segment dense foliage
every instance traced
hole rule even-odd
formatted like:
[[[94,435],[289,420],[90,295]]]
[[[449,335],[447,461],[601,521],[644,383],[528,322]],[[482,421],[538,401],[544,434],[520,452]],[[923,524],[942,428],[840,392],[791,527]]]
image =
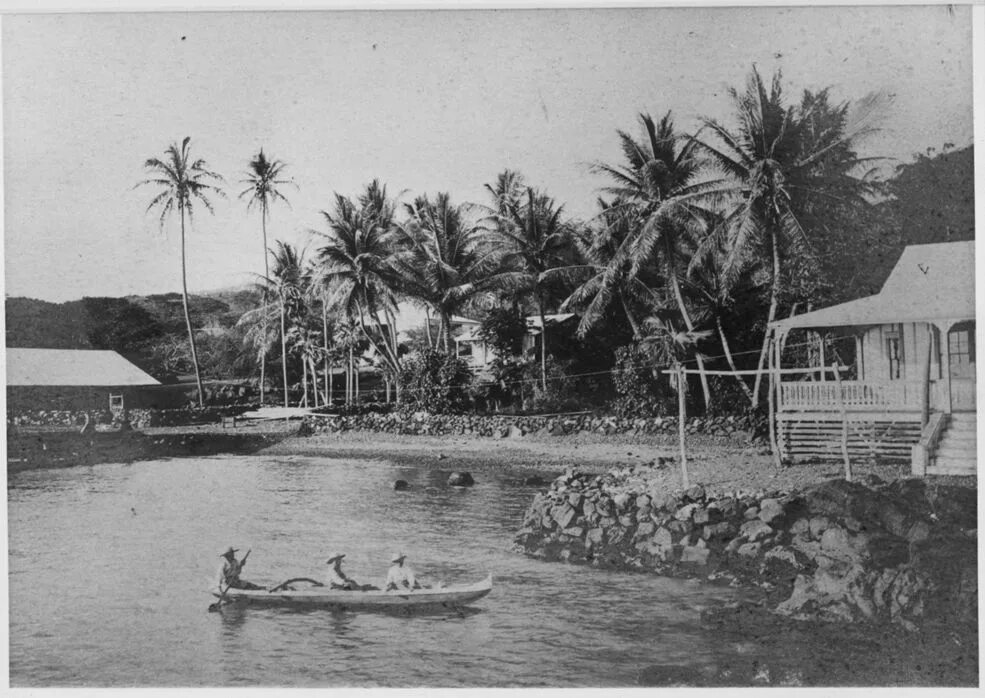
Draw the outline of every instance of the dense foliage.
[[[437,414],[457,411],[467,408],[470,404],[468,387],[472,381],[472,374],[465,362],[443,352],[432,349],[410,355],[403,363],[399,377],[404,403]]]

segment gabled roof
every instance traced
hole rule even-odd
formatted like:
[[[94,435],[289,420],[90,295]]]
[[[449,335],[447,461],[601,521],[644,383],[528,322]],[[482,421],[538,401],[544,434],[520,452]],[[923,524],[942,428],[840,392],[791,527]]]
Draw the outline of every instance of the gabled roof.
[[[98,386],[113,387],[159,385],[158,381],[114,351],[102,350],[79,350],[16,348],[6,348],[7,386]]]
[[[870,325],[911,322],[927,322],[943,320],[960,321],[975,318],[975,249],[972,241],[907,246],[889,277],[878,294],[773,322],[770,326],[782,332],[794,328],[811,328]]]

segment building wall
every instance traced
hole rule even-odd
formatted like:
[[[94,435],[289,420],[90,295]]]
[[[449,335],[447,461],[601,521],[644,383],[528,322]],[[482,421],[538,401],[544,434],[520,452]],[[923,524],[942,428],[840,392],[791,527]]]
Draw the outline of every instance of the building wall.
[[[929,326],[923,323],[905,323],[898,325],[883,325],[871,328],[862,336],[862,371],[861,380],[879,382],[890,380],[889,340],[893,331],[899,332],[902,354],[899,381],[916,382],[922,379],[921,370],[927,346]],[[936,339],[931,354],[931,381],[941,377],[940,356]]]
[[[109,394],[123,394],[126,408],[170,409],[187,403],[187,386],[177,386],[177,390],[168,390],[169,386],[142,387],[138,386],[117,387],[97,386],[7,386],[7,407],[8,413],[25,410],[109,410]]]

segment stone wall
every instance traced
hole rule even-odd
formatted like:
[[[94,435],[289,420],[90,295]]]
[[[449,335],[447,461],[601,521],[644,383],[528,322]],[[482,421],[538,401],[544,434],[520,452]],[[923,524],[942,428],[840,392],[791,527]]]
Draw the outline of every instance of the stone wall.
[[[624,418],[591,414],[560,416],[465,415],[436,415],[423,412],[409,413],[393,411],[348,415],[319,415],[310,419],[314,433],[330,433],[359,430],[409,435],[471,435],[484,437],[517,438],[533,433],[560,436],[580,433],[615,434],[677,434],[677,417]],[[741,417],[702,418],[689,418],[686,423],[686,433],[731,437],[745,441],[765,442],[763,437],[755,435],[751,419]]]
[[[672,493],[649,488],[648,466],[612,471],[602,477],[568,472],[535,498],[514,541],[517,550],[540,559],[646,571],[675,576],[695,576],[763,590],[776,612],[796,618],[850,621],[892,621],[911,628],[928,614],[976,617],[977,592],[976,495],[974,489],[929,485],[922,480],[906,480],[885,484],[874,478],[866,485],[839,480],[825,482],[798,493],[759,490],[710,493],[700,486]]]

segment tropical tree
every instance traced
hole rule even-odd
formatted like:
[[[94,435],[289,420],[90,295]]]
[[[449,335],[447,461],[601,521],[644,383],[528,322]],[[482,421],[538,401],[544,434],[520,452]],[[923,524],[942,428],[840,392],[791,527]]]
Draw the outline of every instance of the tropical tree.
[[[500,202],[505,208],[505,214],[498,217],[505,223],[500,227],[501,233],[513,244],[514,250],[508,257],[522,273],[521,284],[531,291],[536,300],[541,327],[541,377],[542,389],[547,389],[547,326],[545,318],[545,289],[546,273],[552,269],[563,266],[569,261],[573,238],[573,226],[562,218],[563,206],[555,203],[553,199],[545,194],[539,194],[527,187],[525,200],[509,200]]]
[[[288,185],[297,186],[292,180],[282,178],[286,164],[279,160],[268,159],[261,148],[249,163],[245,178],[239,183],[250,185],[239,194],[239,199],[246,199],[248,211],[255,207],[259,209],[261,217],[264,259],[264,277],[269,278],[270,274],[268,253],[267,228],[270,206],[279,200],[290,206],[289,202],[279,188]],[[264,399],[265,371],[265,354],[260,354],[260,401],[262,406]]]
[[[310,231],[321,240],[315,258],[315,281],[330,307],[336,308],[346,319],[358,324],[364,335],[396,375],[400,365],[395,329],[397,274],[392,264],[399,238],[392,230],[394,207],[387,195],[385,187],[374,181],[356,203],[336,193],[334,211],[321,211],[329,232]],[[381,341],[367,326],[367,318],[371,318],[379,328],[390,328]]]
[[[669,111],[658,123],[646,112],[639,115],[643,136],[638,139],[623,131],[617,131],[625,159],[623,165],[595,164],[593,170],[612,179],[614,184],[604,189],[620,198],[634,210],[637,220],[631,233],[632,238],[621,254],[626,254],[631,261],[630,274],[637,274],[643,266],[654,263],[664,275],[664,281],[677,306],[680,317],[688,332],[694,332],[695,324],[681,291],[680,278],[687,268],[688,254],[681,242],[691,229],[706,227],[711,215],[705,206],[716,201],[723,193],[723,182],[703,176],[694,140],[682,138],[675,130],[672,115]],[[701,354],[696,352],[696,356],[706,407],[710,402],[710,393]]]
[[[275,248],[270,251],[274,263],[269,277],[263,279],[269,293],[278,299],[279,309],[280,331],[284,396],[284,406],[289,407],[288,358],[288,337],[289,323],[296,323],[306,314],[305,301],[306,287],[310,281],[304,261],[305,250],[297,248],[281,241],[275,241]]]
[[[626,248],[633,243],[631,233],[635,220],[635,212],[621,199],[609,201],[599,198],[597,202],[600,209],[595,225],[574,231],[574,240],[580,259],[578,263],[548,270],[544,275],[545,279],[559,278],[576,287],[560,306],[561,310],[580,309],[580,319],[577,331],[578,337],[584,337],[607,315],[612,304],[617,302],[624,313],[636,339],[642,336],[640,317],[648,314],[663,301],[644,280],[644,275],[640,273],[631,274],[632,260]]]
[[[463,207],[452,205],[448,193],[439,193],[432,200],[425,195],[406,205],[408,220],[396,226],[401,236],[395,243],[398,251],[390,261],[398,275],[400,288],[403,293],[430,308],[440,320],[443,349],[448,353],[452,348],[451,318],[470,303],[484,294],[511,287],[516,288],[522,284],[525,274],[505,265],[504,240],[496,231],[468,219]]]
[[[158,187],[159,191],[150,202],[146,210],[160,209],[160,225],[162,229],[167,216],[176,211],[180,220],[181,248],[182,303],[195,375],[199,406],[204,408],[204,397],[194,335],[189,312],[187,286],[185,217],[192,224],[195,203],[199,203],[210,212],[214,212],[208,195],[226,196],[217,185],[222,181],[221,176],[211,171],[204,159],[192,159],[190,151],[190,137],[185,137],[180,145],[173,143],[165,150],[165,159],[151,158],[145,161],[144,166],[149,174],[148,178],[139,182],[136,186],[151,185]]]
[[[852,146],[859,138],[872,131],[870,124],[879,107],[879,97],[866,97],[850,118],[850,102],[832,106],[826,89],[818,93],[805,92],[799,106],[788,104],[781,88],[781,73],[775,73],[768,87],[756,68],[752,67],[744,93],[729,89],[735,112],[736,127],[730,129],[710,118],[704,125],[715,139],[696,141],[731,182],[732,202],[717,233],[726,236],[729,253],[723,270],[730,279],[751,265],[768,268],[769,302],[765,327],[776,318],[786,267],[795,259],[807,264],[817,261],[816,237],[824,231],[816,222],[822,207],[832,216],[839,211],[868,206],[865,196],[874,189],[870,175],[854,176],[867,160],[858,157]],[[769,342],[769,331],[764,333],[752,398],[758,401],[763,366]]]

